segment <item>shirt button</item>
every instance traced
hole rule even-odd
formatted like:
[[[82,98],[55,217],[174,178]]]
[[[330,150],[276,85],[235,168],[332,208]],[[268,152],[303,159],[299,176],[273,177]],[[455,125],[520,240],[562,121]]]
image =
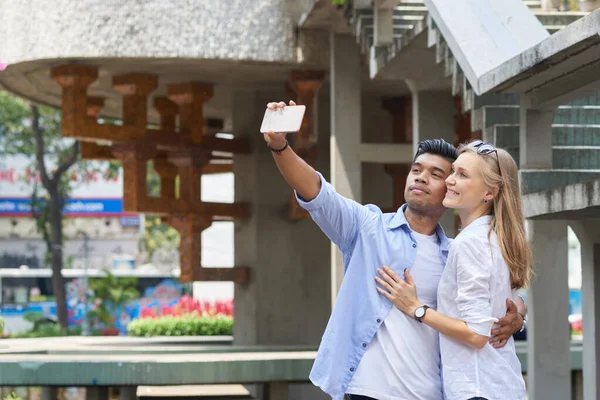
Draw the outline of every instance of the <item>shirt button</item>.
[[[354,372],[355,369],[352,367],[350,369],[351,372]]]
[[[378,318],[376,321],[378,323],[382,322],[380,321],[382,320]]]
[[[362,347],[365,348],[367,347],[367,344],[366,343],[362,343]]]
[[[413,248],[416,248],[417,246],[416,242],[415,244],[414,242],[412,245]]]

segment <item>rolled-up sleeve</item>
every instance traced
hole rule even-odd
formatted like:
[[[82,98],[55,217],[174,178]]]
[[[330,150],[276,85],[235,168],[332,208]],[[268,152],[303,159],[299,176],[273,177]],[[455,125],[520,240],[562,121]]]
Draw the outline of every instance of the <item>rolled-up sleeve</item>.
[[[490,337],[493,324],[499,320],[492,316],[490,285],[491,269],[493,265],[488,245],[478,240],[473,238],[468,241],[463,241],[459,243],[453,243],[456,247],[457,271],[457,294],[456,303],[462,319],[476,334]]]
[[[351,246],[360,228],[369,217],[370,213],[369,209],[353,200],[344,197],[337,193],[332,185],[325,180],[321,173],[317,172],[321,182],[321,187],[317,196],[310,201],[305,201],[295,192],[296,198],[300,206],[309,212],[312,218],[327,236],[333,242],[343,251]]]

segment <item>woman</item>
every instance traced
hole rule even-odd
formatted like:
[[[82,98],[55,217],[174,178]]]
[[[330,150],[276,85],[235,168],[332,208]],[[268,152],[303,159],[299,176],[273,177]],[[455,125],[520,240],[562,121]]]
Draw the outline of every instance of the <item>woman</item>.
[[[405,282],[387,267],[379,270],[381,277],[375,278],[379,284],[378,291],[395,304],[401,311],[440,332],[440,347],[445,398],[449,400],[482,399],[525,399],[526,391],[512,337],[503,349],[496,349],[488,342],[494,323],[506,313],[506,298],[516,299],[518,289],[529,285],[533,264],[531,252],[526,240],[516,164],[507,152],[479,140],[459,147],[459,156],[453,165],[452,174],[446,179],[447,191],[443,206],[457,209],[463,229],[452,244],[438,289],[437,312],[418,301],[416,288],[408,270],[405,271]]]

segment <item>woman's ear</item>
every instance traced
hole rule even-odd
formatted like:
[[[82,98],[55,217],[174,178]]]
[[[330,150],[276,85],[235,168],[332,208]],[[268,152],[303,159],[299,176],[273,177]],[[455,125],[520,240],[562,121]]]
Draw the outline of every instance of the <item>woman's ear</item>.
[[[498,196],[499,191],[499,187],[495,186],[494,186],[487,191],[485,197],[486,200],[491,201]]]

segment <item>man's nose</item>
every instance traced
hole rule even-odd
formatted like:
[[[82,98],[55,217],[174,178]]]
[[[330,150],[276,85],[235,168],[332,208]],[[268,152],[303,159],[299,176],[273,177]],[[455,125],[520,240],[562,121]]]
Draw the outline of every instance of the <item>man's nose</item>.
[[[421,182],[426,184],[427,180],[424,172],[422,172],[415,177],[415,181]]]

